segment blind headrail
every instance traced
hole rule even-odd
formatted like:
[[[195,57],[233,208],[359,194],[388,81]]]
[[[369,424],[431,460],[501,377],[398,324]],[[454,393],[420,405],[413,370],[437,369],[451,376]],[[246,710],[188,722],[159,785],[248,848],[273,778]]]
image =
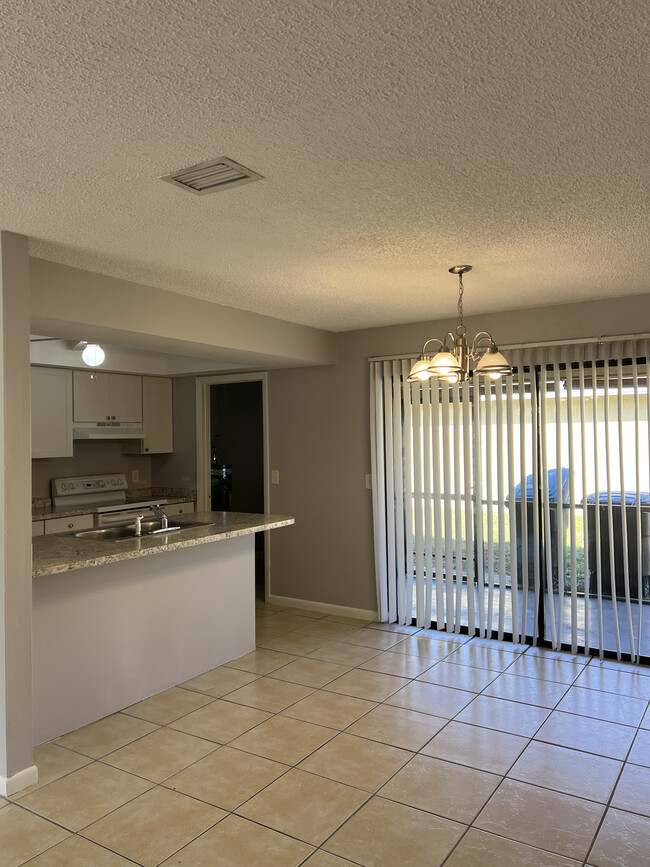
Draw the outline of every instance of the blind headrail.
[[[513,350],[573,345],[597,344],[638,340],[650,339],[650,332],[642,333],[618,335],[605,335],[597,337],[556,340],[506,344],[499,344],[500,350]],[[374,362],[400,360],[415,358],[419,355],[419,351],[404,354],[368,357],[368,361]]]

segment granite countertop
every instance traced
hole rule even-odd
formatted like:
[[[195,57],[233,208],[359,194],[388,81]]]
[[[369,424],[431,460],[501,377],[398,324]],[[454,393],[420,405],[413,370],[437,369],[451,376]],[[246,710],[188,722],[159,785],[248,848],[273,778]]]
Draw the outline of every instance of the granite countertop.
[[[233,512],[200,512],[179,520],[179,525],[185,520],[206,522],[205,526],[196,527],[130,539],[95,541],[77,538],[73,535],[50,535],[33,538],[32,571],[33,577],[45,576],[81,568],[106,564],[222,540],[291,525],[295,522],[295,518],[287,516]]]
[[[90,514],[94,514],[101,507],[95,506],[91,508],[87,507],[68,508],[64,507],[54,507],[51,503],[39,506],[32,507],[32,521],[41,520],[46,520],[59,517],[69,517]],[[194,502],[196,498],[191,496],[183,497],[167,496],[159,499],[165,499],[168,505],[186,502]],[[129,508],[131,503],[157,499],[155,496],[144,496],[139,499],[130,500],[124,503],[124,509]]]

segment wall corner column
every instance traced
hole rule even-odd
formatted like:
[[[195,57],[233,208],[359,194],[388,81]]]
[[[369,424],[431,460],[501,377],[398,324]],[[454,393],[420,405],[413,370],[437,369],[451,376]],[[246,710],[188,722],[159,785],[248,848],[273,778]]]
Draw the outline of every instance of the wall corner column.
[[[29,348],[30,320],[30,287],[28,245],[26,236],[0,230],[0,525],[2,529],[0,536],[0,795],[11,795],[37,781],[37,772],[33,762],[32,737],[32,703],[31,642],[32,603],[31,554],[31,424]]]

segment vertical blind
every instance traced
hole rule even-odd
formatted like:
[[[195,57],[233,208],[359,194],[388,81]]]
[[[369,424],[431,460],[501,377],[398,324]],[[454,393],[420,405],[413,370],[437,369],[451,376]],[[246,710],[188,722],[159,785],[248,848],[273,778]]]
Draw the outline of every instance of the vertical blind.
[[[633,661],[649,655],[650,637],[643,618],[650,602],[650,427],[648,423],[648,340],[532,349],[508,353],[515,366],[513,376],[494,381],[476,376],[453,386],[433,378],[421,384],[405,382],[415,358],[371,361],[371,440],[374,486],[374,525],[378,607],[381,619],[459,632],[549,644],[554,648],[628,654]]]

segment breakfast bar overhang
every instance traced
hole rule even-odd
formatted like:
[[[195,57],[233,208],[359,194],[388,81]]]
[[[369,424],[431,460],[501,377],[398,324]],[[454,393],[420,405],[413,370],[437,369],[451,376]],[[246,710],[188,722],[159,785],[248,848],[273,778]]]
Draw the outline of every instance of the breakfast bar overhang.
[[[115,712],[255,649],[254,533],[294,524],[292,517],[206,511],[192,516],[206,525],[150,537],[97,543],[68,536],[47,536],[33,540],[33,696],[34,745],[42,743]]]

